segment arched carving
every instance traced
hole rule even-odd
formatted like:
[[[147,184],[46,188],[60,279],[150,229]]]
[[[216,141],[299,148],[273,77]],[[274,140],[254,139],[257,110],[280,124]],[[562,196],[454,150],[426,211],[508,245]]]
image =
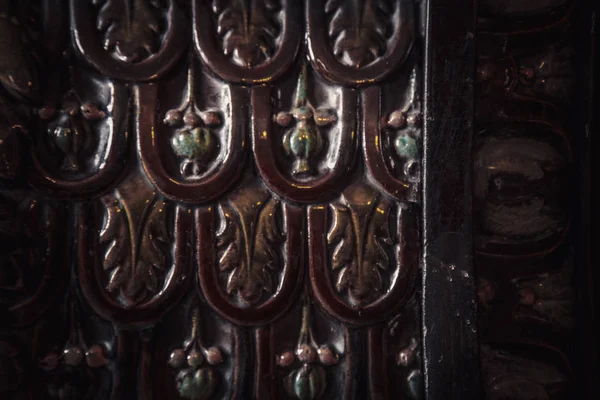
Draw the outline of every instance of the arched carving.
[[[274,113],[270,101],[271,91],[267,86],[254,87],[251,94],[252,98],[251,102],[253,111],[252,130],[254,157],[259,172],[269,188],[285,199],[297,202],[316,202],[329,200],[340,193],[352,174],[358,145],[356,118],[357,92],[353,89],[339,88],[331,97],[336,96],[337,100],[331,110],[320,106],[315,107],[311,104],[307,81],[309,74],[304,66],[300,74],[293,109]],[[277,155],[285,152],[295,159],[295,164],[287,170],[278,159]],[[329,148],[322,149],[326,130]],[[318,162],[321,166],[315,167]]]
[[[307,42],[308,52],[313,68],[328,80],[341,85],[354,86],[368,85],[381,81],[402,65],[411,50],[415,34],[415,13],[413,1],[403,0],[354,0],[350,1],[338,0],[307,0],[305,9],[307,20]]]
[[[217,210],[212,207],[200,209],[196,212],[196,223],[198,242],[198,266],[199,284],[206,299],[217,312],[236,324],[256,326],[271,321],[285,312],[292,303],[302,283],[303,271],[302,243],[303,239],[303,212],[301,208],[283,203],[273,198],[262,188],[251,186],[239,190],[220,206],[221,229],[217,230]],[[283,221],[277,221],[277,213]],[[283,224],[281,231],[277,224]]]
[[[396,221],[392,221],[391,202],[366,185],[360,183],[347,188],[339,202],[333,203],[330,212],[326,206],[310,206],[308,212],[310,280],[314,295],[319,305],[332,315],[348,324],[367,325],[381,320],[403,304],[411,293],[418,268],[418,233],[414,208],[407,205],[396,204]],[[391,239],[389,226],[396,226],[397,232]],[[328,213],[332,213],[332,224],[328,230]],[[320,232],[328,232],[327,240],[324,236]],[[381,273],[387,274],[385,283]],[[388,256],[395,252],[394,257]]]
[[[187,49],[186,43],[191,39],[189,24],[176,0],[168,0],[168,6],[166,10],[152,2],[141,0],[71,0],[69,4],[70,10],[72,34],[74,45],[88,62],[102,73],[113,78],[136,82],[154,80],[171,69]]]
[[[196,50],[205,64],[222,79],[230,83],[265,84],[273,81],[287,71],[294,61],[300,48],[303,37],[302,21],[298,18],[301,6],[299,1],[292,0],[272,1],[261,0],[243,1],[215,1],[212,10],[208,2],[201,0],[193,0],[194,37]],[[272,8],[281,8],[281,12],[275,13]],[[215,35],[218,39],[214,40]]]

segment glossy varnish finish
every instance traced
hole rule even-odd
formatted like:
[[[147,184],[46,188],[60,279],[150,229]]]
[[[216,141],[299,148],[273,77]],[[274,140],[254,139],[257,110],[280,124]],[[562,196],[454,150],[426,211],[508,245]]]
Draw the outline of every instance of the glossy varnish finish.
[[[567,99],[572,98],[572,5],[562,1],[537,0],[526,6],[517,1],[321,0],[0,0],[0,399],[300,399],[431,399],[572,398],[579,350],[569,346],[576,325],[590,314],[572,312],[577,283],[569,277],[580,264],[567,262],[578,222],[565,189],[572,180],[578,130],[569,128]]]
[[[2,396],[10,398],[127,399],[216,399],[417,398],[422,397],[418,316],[420,186],[422,79],[421,6],[413,1],[219,1],[75,0],[68,2],[2,2],[3,62],[2,66],[3,160],[3,237],[15,243],[2,249]]]

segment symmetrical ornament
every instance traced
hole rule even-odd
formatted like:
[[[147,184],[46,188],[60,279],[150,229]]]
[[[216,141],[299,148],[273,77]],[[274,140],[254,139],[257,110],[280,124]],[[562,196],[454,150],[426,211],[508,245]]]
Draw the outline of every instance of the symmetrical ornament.
[[[164,123],[178,128],[171,139],[171,146],[175,154],[183,160],[180,165],[180,172],[186,179],[200,179],[211,161],[218,146],[212,129],[222,125],[220,113],[215,110],[199,111],[195,99],[195,91],[193,66],[189,66],[187,98],[184,104],[177,109],[170,110],[165,114]]]
[[[331,250],[331,267],[337,274],[335,287],[338,292],[347,292],[349,303],[353,305],[362,305],[370,303],[388,291],[389,283],[392,279],[393,269],[390,265],[390,259],[389,255],[393,242],[390,232],[390,215],[392,203],[384,197],[380,198],[366,186],[355,186],[344,193],[340,202],[331,204],[332,217],[333,221],[327,236],[327,240]]]
[[[333,110],[320,108],[315,108],[307,101],[307,73],[306,66],[304,63],[300,74],[294,102],[294,108],[288,112],[280,112],[276,115],[275,119],[278,125],[288,128],[283,138],[283,147],[287,155],[293,156],[295,160],[292,170],[292,174],[297,178],[314,175],[315,171],[311,163],[323,151],[324,143],[320,127],[326,127],[334,123],[337,119]]]
[[[141,61],[153,54],[160,48],[161,37],[163,33],[161,28],[163,24],[161,15],[163,11],[158,0],[151,1],[137,0],[92,0],[93,4],[99,7],[97,19],[97,28],[104,36],[103,46],[113,57],[127,63],[133,63]]]
[[[47,132],[49,145],[62,159],[60,170],[67,173],[74,173],[81,172],[83,159],[88,158],[96,148],[97,139],[91,125],[106,118],[107,114],[95,104],[83,103],[78,99],[75,93],[70,92],[61,105],[61,109],[57,110],[50,106],[46,106],[39,110],[40,119],[48,124]]]
[[[391,20],[395,10],[393,2],[388,0],[372,1],[358,1],[328,0],[325,5],[325,11],[329,16],[328,32],[332,49],[337,59],[343,64],[351,67],[360,68],[365,66],[384,55],[388,49],[388,42],[394,31]]]
[[[202,343],[200,330],[202,330],[199,312],[197,308],[193,308],[192,325],[190,337],[186,342],[182,348],[177,348],[172,351],[169,360],[169,365],[179,371],[177,375],[177,388],[181,397],[196,400],[203,400],[211,398],[216,390],[221,378],[215,367],[224,362],[224,357],[221,350],[217,347],[211,347],[205,348]]]
[[[102,199],[106,210],[106,217],[104,225],[99,234],[100,244],[106,244],[103,263],[103,268],[110,276],[106,287],[109,292],[116,293],[119,300],[126,305],[133,305],[157,294],[161,291],[165,273],[165,268],[170,262],[170,252],[167,247],[169,239],[166,226],[168,211],[166,203],[156,198],[156,193],[149,191],[142,193],[131,193],[132,187],[128,185],[117,192],[117,197],[107,196]],[[144,187],[137,186],[135,190],[139,190]]]
[[[39,362],[39,367],[50,375],[50,383],[48,389],[50,396],[57,399],[74,400],[89,396],[90,392],[93,387],[91,384],[94,378],[91,370],[104,367],[109,363],[106,350],[103,345],[99,344],[88,345],[83,335],[80,319],[80,311],[72,292],[68,298],[69,310],[67,314],[70,320],[68,329],[69,337],[61,350],[48,352]]]
[[[277,363],[280,368],[290,368],[297,367],[286,377],[285,387],[291,396],[299,400],[315,400],[321,398],[326,389],[327,383],[326,369],[323,367],[329,367],[337,364],[340,356],[329,346],[325,345],[319,345],[315,339],[311,322],[310,304],[308,299],[304,299],[302,307],[301,327],[298,337],[298,343],[295,351],[286,351],[277,356]]]
[[[272,58],[277,48],[277,38],[281,28],[278,13],[280,5],[278,0],[258,0],[250,2],[242,1],[213,0],[213,10],[216,21],[217,32],[221,39],[222,52],[236,64],[243,67],[252,68]]]
[[[414,0],[299,1],[291,0],[70,0],[64,12],[57,0],[44,1],[39,11],[27,2],[14,7],[0,0],[0,30],[12,52],[0,64],[0,181],[16,191],[0,195],[1,202],[31,204],[19,217],[27,227],[13,226],[13,210],[0,204],[0,273],[0,315],[36,346],[31,351],[54,384],[49,395],[60,398],[163,399],[271,398],[323,399],[343,386],[344,397],[352,393],[356,383],[350,377],[363,370],[373,382],[368,389],[389,387],[391,358],[372,354],[362,366],[361,349],[385,349],[385,319],[404,308],[417,287],[419,245],[418,206],[420,147],[419,57],[411,52],[417,32]],[[41,44],[33,53],[18,37],[24,30],[9,17],[14,10],[28,10],[30,21],[39,21]],[[72,307],[68,341],[62,343],[44,332],[64,312],[56,302],[66,293]],[[23,379],[18,341],[0,338],[0,356]],[[11,248],[21,236],[36,249]],[[402,172],[385,161],[392,152],[396,165],[413,165]],[[294,310],[302,309],[300,331],[279,328],[299,324]],[[193,295],[192,318],[180,311]],[[48,78],[38,86],[38,66],[43,66]],[[19,389],[2,383],[0,396]],[[161,385],[164,376],[174,376],[176,381]],[[24,394],[36,399],[38,387]],[[78,313],[90,313],[84,322]]]
[[[219,251],[219,270],[227,276],[226,290],[228,294],[237,294],[242,302],[251,305],[259,303],[266,296],[273,295],[279,285],[279,274],[283,266],[281,251],[281,245],[286,240],[280,226],[281,222],[281,209],[279,201],[270,197],[266,191],[257,188],[241,189],[230,198],[230,202],[219,205],[219,211],[221,222],[221,227],[217,233],[217,247]]]

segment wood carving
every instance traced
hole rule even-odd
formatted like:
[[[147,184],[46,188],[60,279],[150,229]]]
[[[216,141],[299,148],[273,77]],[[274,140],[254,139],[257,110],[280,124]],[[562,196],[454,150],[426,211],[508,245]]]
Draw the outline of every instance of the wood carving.
[[[221,228],[217,233],[217,246],[220,250],[219,265],[220,271],[228,274],[226,288],[227,294],[238,293],[241,301],[254,306],[266,295],[274,295],[279,283],[276,277],[282,268],[282,258],[278,248],[285,241],[285,237],[280,228],[281,212],[279,201],[269,198],[265,191],[241,190],[229,203],[220,205],[219,212],[221,221]]]
[[[225,55],[231,58],[234,63],[243,67],[251,68],[273,57],[276,50],[278,34],[281,30],[277,17],[279,5],[277,0],[234,1],[222,0],[213,0],[213,9],[217,22],[217,32],[222,38],[222,50]]]
[[[582,399],[573,376],[581,360],[592,366],[591,355],[578,353],[588,345],[586,292],[583,286],[586,236],[575,231],[587,223],[585,207],[574,206],[583,191],[576,183],[589,154],[582,150],[594,124],[583,124],[593,97],[587,90],[591,24],[582,2],[555,0],[511,0],[445,3],[441,0],[0,0],[0,399],[148,400],[195,399],[317,400],[470,399],[485,393],[485,399]]]

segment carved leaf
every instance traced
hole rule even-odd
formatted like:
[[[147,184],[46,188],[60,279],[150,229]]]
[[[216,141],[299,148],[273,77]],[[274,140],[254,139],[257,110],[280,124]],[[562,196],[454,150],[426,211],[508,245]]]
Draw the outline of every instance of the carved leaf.
[[[256,276],[256,279],[266,292],[273,293],[275,289],[273,279],[273,272],[277,270],[281,264],[281,256],[279,246],[284,240],[284,235],[281,231],[278,224],[279,202],[275,200],[270,200],[265,205],[259,216],[255,240],[252,263],[252,270]]]
[[[342,268],[352,263],[354,257],[354,235],[352,231],[352,225],[349,216],[349,211],[344,207],[334,204],[332,207],[334,216],[333,219],[333,225],[329,232],[327,238],[330,245],[337,242],[337,244],[333,252],[332,259],[332,269],[337,270]]]
[[[162,271],[166,269],[169,260],[168,243],[169,238],[166,226],[166,215],[167,211],[165,202],[156,202],[152,207],[145,225],[141,239],[136,275],[144,282],[145,288],[151,292],[156,292],[158,289],[158,280],[155,269]]]
[[[103,265],[104,271],[112,271],[108,286],[108,291],[113,291],[120,287],[126,277],[125,271],[129,269],[130,265],[130,242],[128,228],[125,215],[125,210],[121,208],[120,204],[118,200],[110,197],[106,197],[102,199],[106,209],[107,216],[100,234],[100,243],[109,243],[104,258]]]
[[[364,193],[354,198],[362,197],[360,204],[332,204],[333,222],[328,234],[328,244],[334,247],[331,256],[331,268],[335,271],[339,271],[335,285],[338,292],[348,291],[349,301],[354,304],[360,304],[376,297],[384,291],[384,282],[381,271],[389,269],[389,260],[385,247],[391,245],[392,241],[389,230],[389,211],[392,205],[386,198],[376,202],[375,198],[369,201],[369,193]]]
[[[393,13],[393,7],[389,0],[329,0],[325,7],[325,13],[332,14],[329,24],[329,35],[333,42],[332,45],[334,54],[343,64],[359,68],[371,63],[386,52],[388,39],[391,31],[390,17]]]
[[[235,215],[232,207],[226,206],[220,206],[220,214],[223,222],[217,236],[217,244],[220,255],[219,267],[222,272],[230,272],[227,281],[226,290],[228,294],[238,293],[241,300],[247,304],[257,304],[263,296],[263,292],[274,293],[276,286],[273,274],[281,264],[280,245],[285,239],[279,227],[279,201],[271,199],[266,201],[256,217]],[[254,207],[242,208],[236,208],[235,213],[256,212]],[[255,232],[252,227],[255,219],[256,227]],[[262,202],[257,202],[257,207]]]
[[[127,213],[132,211],[122,205],[119,200],[108,196],[103,199],[106,209],[107,217],[100,233],[100,243],[108,243],[104,256],[103,265],[104,270],[111,272],[107,288],[110,293],[119,290],[124,301],[129,304],[135,304],[145,299],[149,293],[155,293],[159,291],[159,281],[156,270],[164,271],[169,262],[168,237],[166,222],[166,202],[156,202],[148,206],[138,222],[143,225],[136,252],[132,247],[130,230],[138,227],[130,227]]]
[[[243,262],[242,257],[243,245],[242,236],[237,221],[233,222],[235,217],[231,208],[220,204],[219,209],[222,222],[222,228],[217,234],[217,246],[221,251],[221,255],[219,261],[220,271],[224,272],[233,270]],[[231,281],[231,276],[229,280]]]
[[[276,48],[276,41],[279,29],[278,24],[274,17],[279,6],[277,1],[269,0],[237,1],[213,0],[213,10],[217,16],[217,32],[222,38],[223,52],[237,64],[248,68],[259,64],[271,58]]]
[[[160,39],[160,2],[156,0],[95,0],[96,4],[104,3],[99,11],[97,23],[97,29],[104,32],[104,46],[106,50],[112,52],[116,58],[126,62],[138,62],[148,57],[158,50]]]
[[[365,241],[364,257],[372,264],[384,270],[389,269],[389,258],[384,248],[384,244],[388,246],[392,244],[392,240],[389,229],[389,212],[391,204],[387,199],[383,198],[376,206],[372,215]]]

